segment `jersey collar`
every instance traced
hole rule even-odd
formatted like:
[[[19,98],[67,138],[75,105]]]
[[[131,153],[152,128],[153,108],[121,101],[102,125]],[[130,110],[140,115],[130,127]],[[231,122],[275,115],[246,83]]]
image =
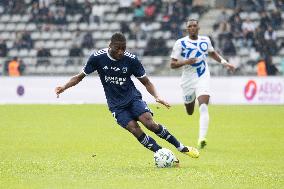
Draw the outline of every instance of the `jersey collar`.
[[[113,61],[118,61],[116,59],[112,58],[110,54],[109,55],[109,50],[107,50],[107,54],[108,58],[112,60]]]
[[[197,39],[194,40],[192,39],[188,36],[186,37],[190,40],[188,41],[198,41],[199,39],[199,34],[197,38]]]

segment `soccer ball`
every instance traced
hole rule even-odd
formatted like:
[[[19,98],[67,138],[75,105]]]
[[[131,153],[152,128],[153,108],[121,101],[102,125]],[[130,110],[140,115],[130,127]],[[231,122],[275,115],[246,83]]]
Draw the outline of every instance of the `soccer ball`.
[[[154,160],[156,167],[161,168],[172,167],[178,163],[178,159],[175,156],[171,150],[165,148],[161,148],[163,149],[160,149],[156,152],[154,154]]]

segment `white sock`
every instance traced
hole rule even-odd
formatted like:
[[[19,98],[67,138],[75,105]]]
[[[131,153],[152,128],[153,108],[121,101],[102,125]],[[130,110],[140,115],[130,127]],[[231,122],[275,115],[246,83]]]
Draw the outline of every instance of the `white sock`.
[[[201,140],[205,139],[207,134],[209,123],[209,119],[208,106],[205,104],[201,104],[199,108],[200,115],[199,126],[200,126],[199,129],[199,140]]]
[[[180,145],[177,149],[180,151],[185,147],[181,142]]]

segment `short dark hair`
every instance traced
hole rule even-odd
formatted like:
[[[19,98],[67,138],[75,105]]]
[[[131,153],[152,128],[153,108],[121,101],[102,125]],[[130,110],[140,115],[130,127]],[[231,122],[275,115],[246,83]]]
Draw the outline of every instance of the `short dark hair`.
[[[114,33],[111,38],[111,43],[114,42],[126,42],[126,39],[123,33],[119,32],[115,33]]]

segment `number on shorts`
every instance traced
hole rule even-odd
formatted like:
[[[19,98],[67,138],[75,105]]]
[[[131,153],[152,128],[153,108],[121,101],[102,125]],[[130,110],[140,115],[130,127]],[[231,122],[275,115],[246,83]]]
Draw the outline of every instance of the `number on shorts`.
[[[116,116],[116,113],[114,112],[112,112],[112,115],[117,122]]]

